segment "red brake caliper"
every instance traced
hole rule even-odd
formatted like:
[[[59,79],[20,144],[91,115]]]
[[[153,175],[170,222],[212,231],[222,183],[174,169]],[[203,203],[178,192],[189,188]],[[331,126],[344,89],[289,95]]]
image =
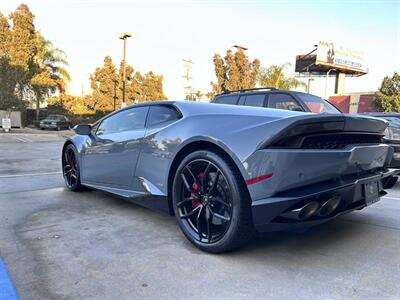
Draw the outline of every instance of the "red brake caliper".
[[[193,182],[192,187],[196,192],[199,192],[200,190],[200,186],[195,182]],[[198,201],[194,200],[192,200],[192,207],[195,208],[201,204]],[[201,181],[204,176],[204,172],[200,172],[197,177],[198,177]],[[191,197],[194,198],[196,198],[197,197],[195,193],[191,193]]]

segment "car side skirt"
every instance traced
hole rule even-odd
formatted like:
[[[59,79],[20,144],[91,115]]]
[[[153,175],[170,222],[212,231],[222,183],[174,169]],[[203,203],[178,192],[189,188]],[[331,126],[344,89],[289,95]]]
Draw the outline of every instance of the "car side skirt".
[[[155,195],[147,193],[142,193],[119,187],[113,187],[97,184],[92,183],[82,182],[82,186],[83,185],[92,189],[104,192],[111,195],[115,196],[130,202],[148,208],[166,213],[171,214],[171,211],[169,206],[168,197],[161,195]]]

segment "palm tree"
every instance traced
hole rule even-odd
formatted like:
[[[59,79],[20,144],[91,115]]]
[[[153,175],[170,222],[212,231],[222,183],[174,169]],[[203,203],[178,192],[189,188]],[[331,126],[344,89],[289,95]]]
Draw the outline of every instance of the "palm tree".
[[[267,87],[272,87],[285,90],[290,90],[299,87],[306,87],[305,83],[293,77],[289,77],[285,75],[285,69],[291,66],[290,62],[285,64],[275,65],[271,65],[270,67],[261,69],[258,75],[258,82],[260,86]]]
[[[62,95],[66,92],[66,83],[70,80],[70,76],[65,67],[68,66],[65,53],[61,50],[54,47],[50,41],[44,39],[42,36],[38,35],[38,51],[35,57],[33,66],[32,67],[32,71],[34,75],[31,80],[31,84],[34,95],[36,99],[36,120],[39,120],[40,104],[45,98],[58,91]]]

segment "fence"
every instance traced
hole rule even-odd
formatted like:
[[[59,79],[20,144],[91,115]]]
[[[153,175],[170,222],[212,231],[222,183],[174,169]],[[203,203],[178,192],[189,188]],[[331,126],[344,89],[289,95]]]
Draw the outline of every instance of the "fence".
[[[10,120],[11,118],[11,127],[14,128],[21,128],[22,126],[21,112],[19,111],[11,111]],[[2,119],[8,117],[9,112],[4,110],[0,110],[0,127],[2,127],[1,120]]]

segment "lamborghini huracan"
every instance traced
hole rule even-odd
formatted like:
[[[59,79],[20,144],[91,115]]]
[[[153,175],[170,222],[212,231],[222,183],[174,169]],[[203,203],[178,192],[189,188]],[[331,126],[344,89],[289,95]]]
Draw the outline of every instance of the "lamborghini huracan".
[[[308,227],[331,220],[342,214],[361,209],[379,200],[396,182],[399,171],[388,168],[393,152],[392,148],[382,143],[383,134],[388,122],[374,117],[338,114],[316,114],[285,110],[182,101],[161,101],[133,105],[112,113],[93,124],[81,124],[74,128],[76,135],[66,140],[62,150],[62,169],[67,188],[73,192],[88,188],[104,191],[130,200],[141,205],[161,210],[175,216],[184,235],[196,246],[202,250],[215,253],[228,251],[242,246],[258,231],[286,230],[296,227]]]

